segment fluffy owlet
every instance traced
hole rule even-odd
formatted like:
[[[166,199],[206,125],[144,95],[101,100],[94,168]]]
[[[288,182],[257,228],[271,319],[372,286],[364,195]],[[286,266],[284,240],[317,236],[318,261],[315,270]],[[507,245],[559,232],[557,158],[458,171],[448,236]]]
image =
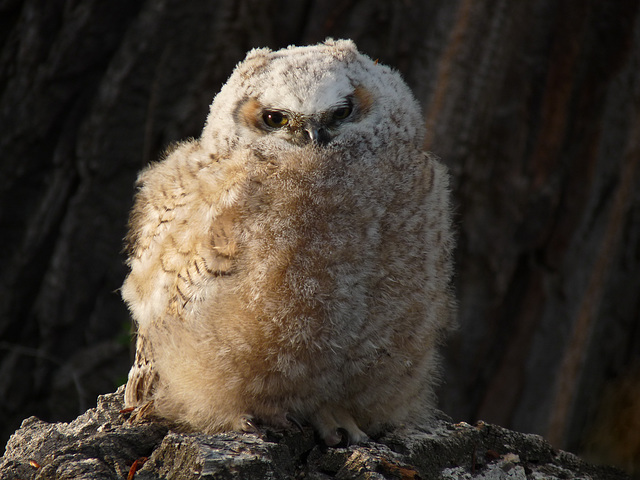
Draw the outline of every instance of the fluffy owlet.
[[[454,302],[450,290],[452,240],[447,170],[421,148],[424,124],[417,102],[399,74],[358,52],[353,42],[328,40],[323,44],[279,50],[256,49],[249,52],[214,99],[201,137],[178,145],[161,161],[141,172],[127,239],[130,271],[121,291],[137,324],[137,350],[124,395],[128,406],[151,407],[154,413],[191,429],[211,433],[231,430],[250,431],[257,425],[284,426],[297,421],[311,423],[328,445],[338,444],[344,434],[349,442],[358,442],[389,427],[427,422],[433,409],[439,345],[452,324]]]

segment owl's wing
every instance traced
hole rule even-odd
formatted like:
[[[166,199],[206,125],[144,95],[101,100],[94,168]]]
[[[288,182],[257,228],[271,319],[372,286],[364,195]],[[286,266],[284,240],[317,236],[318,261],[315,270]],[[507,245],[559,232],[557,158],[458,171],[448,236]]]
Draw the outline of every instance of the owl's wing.
[[[170,327],[172,322],[184,320],[195,314],[192,307],[208,299],[213,284],[219,281],[220,277],[228,275],[233,267],[236,250],[236,242],[233,232],[235,209],[222,201],[217,176],[192,166],[196,162],[186,162],[190,155],[197,154],[197,144],[191,143],[180,147],[163,162],[154,165],[140,175],[138,191],[130,219],[129,230],[126,240],[131,270],[122,288],[122,295],[130,308],[138,326],[135,361],[130,371],[125,393],[125,405],[130,406],[141,406],[153,399],[153,393],[159,380],[154,364],[154,339],[158,328]]]
[[[154,368],[153,358],[153,354],[150,343],[143,334],[138,334],[136,344],[136,350],[134,363],[129,372],[128,379],[125,391],[125,405],[130,407],[142,405],[151,399],[157,382],[157,375]]]

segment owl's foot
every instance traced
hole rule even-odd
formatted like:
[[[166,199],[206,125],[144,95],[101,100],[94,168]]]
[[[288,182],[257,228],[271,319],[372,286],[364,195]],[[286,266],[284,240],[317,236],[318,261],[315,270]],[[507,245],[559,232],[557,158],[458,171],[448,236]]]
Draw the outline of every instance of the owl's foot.
[[[262,433],[261,429],[258,426],[256,420],[252,416],[248,415],[242,415],[239,420],[240,424],[240,430],[244,433],[249,433],[261,435]]]
[[[338,446],[346,443],[346,445],[362,443],[368,441],[369,437],[364,432],[360,430],[351,414],[342,408],[333,406],[326,406],[318,411],[314,417],[312,422],[323,440],[327,446]]]
[[[285,413],[285,418],[288,422],[288,423],[293,425],[298,429],[300,433],[304,432],[303,428],[301,424],[295,417],[288,413]]]
[[[251,433],[261,435],[264,433],[261,427],[263,425],[269,425],[276,428],[290,429],[293,425],[301,432],[303,432],[303,428],[300,422],[295,417],[288,413],[283,414],[285,415],[275,417],[266,422],[247,414],[240,416],[239,422],[241,431],[245,433]]]

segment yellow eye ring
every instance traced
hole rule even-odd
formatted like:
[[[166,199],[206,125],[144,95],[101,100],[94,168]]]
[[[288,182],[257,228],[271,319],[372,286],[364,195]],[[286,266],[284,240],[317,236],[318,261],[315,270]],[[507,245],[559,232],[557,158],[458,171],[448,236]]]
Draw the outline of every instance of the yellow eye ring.
[[[334,120],[342,120],[346,118],[350,115],[352,111],[352,107],[349,105],[345,105],[347,106],[340,107],[334,110],[333,115]]]
[[[268,127],[278,129],[276,128],[281,128],[288,124],[289,120],[286,114],[278,111],[265,111],[262,116],[263,121]]]

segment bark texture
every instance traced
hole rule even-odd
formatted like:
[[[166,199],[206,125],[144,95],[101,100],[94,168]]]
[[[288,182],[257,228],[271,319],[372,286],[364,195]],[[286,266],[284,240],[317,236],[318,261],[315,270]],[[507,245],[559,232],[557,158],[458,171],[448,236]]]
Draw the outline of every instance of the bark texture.
[[[0,458],[0,480],[70,480],[83,479],[190,480],[221,479],[256,480],[269,479],[356,480],[415,479],[518,480],[535,479],[558,480],[569,478],[588,480],[629,480],[628,476],[615,468],[589,465],[574,455],[554,449],[540,436],[515,432],[481,422],[474,426],[465,423],[453,424],[439,420],[428,432],[415,430],[391,433],[361,445],[333,449],[316,444],[311,428],[293,432],[265,430],[261,435],[224,434],[210,435],[176,433],[157,423],[132,424],[121,411],[123,404],[123,388],[117,392],[99,397],[97,408],[89,410],[70,423],[46,423],[34,417],[26,419],[8,443],[5,455]]]
[[[169,143],[199,134],[211,99],[247,50],[256,46],[280,47],[322,41],[326,36],[354,38],[362,52],[400,69],[422,104],[429,132],[425,144],[452,169],[458,221],[457,278],[460,329],[447,348],[445,382],[440,390],[440,406],[456,420],[485,420],[518,430],[545,435],[556,447],[584,450],[632,469],[640,456],[640,441],[627,425],[640,421],[640,380],[640,17],[638,0],[564,0],[344,1],[172,0],[141,1],[5,0],[0,3],[0,389],[0,423],[3,440],[30,414],[49,420],[72,419],[98,395],[123,383],[130,361],[129,318],[117,292],[125,274],[121,248],[137,170],[157,158]]]

